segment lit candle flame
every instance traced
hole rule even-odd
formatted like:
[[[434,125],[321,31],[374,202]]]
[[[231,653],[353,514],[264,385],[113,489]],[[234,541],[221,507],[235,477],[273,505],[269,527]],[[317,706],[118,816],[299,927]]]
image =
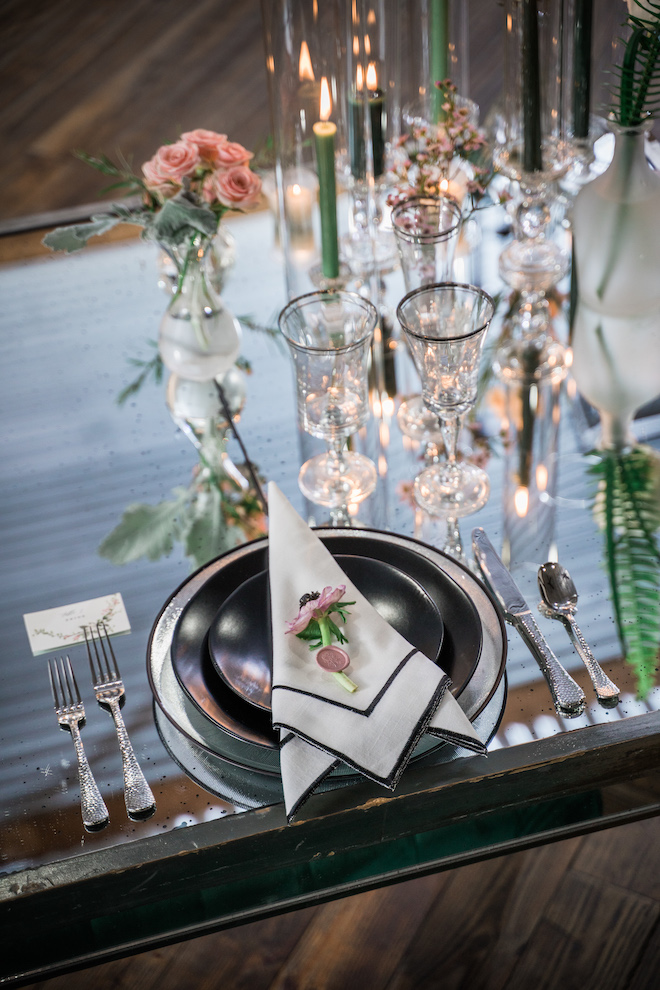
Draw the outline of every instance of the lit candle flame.
[[[292,187],[292,194],[295,196],[300,196],[301,194],[301,188],[299,184],[295,183]]]
[[[358,92],[361,92],[363,88],[363,71],[362,66],[358,63],[356,73],[356,88]]]
[[[529,492],[527,486],[519,486],[514,495],[514,507],[517,515],[521,518],[525,517],[528,511],[529,505]]]
[[[367,69],[366,76],[366,82],[368,90],[372,91],[376,91],[378,87],[378,81],[375,63],[370,62]]]
[[[548,482],[548,472],[547,467],[541,463],[536,467],[536,480],[539,491],[543,492],[546,490]]]
[[[359,55],[360,49],[359,37],[356,34],[353,38],[353,53],[355,56]]]
[[[332,105],[327,78],[323,76],[321,80],[320,97],[320,117],[321,121],[326,121],[330,118],[332,110]]]
[[[448,179],[444,178],[440,181],[439,187],[440,191],[444,193],[448,191],[449,187],[449,183]]]
[[[301,80],[314,81],[315,80],[309,49],[307,43],[303,40],[301,45],[299,61],[299,79]]]

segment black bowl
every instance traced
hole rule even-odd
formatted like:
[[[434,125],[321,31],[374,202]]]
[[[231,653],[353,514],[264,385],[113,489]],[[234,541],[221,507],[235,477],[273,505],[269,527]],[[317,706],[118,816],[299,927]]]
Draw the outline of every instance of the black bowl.
[[[209,648],[212,662],[219,675],[234,692],[253,705],[269,711],[271,707],[272,651],[268,573],[263,571],[246,581],[230,595],[217,612],[209,630]],[[413,646],[435,662],[440,654],[444,630],[442,617],[438,608],[421,585],[410,575],[383,561],[352,555],[340,555],[336,559],[347,577],[386,621]]]
[[[226,565],[215,571],[183,609],[173,631],[171,650],[172,667],[179,684],[197,709],[215,725],[239,739],[257,746],[273,749],[279,748],[279,735],[273,731],[269,712],[248,703],[227,686],[214,667],[209,650],[209,630],[219,609],[242,584],[268,568],[267,540],[254,541],[248,552],[237,556],[228,555]],[[474,605],[463,589],[439,567],[410,547],[393,544],[370,537],[368,531],[358,531],[359,538],[349,530],[323,531],[322,541],[335,556],[348,555],[389,563],[417,581],[437,606],[444,623],[444,638],[437,662],[452,679],[452,693],[458,698],[475,670],[481,654],[481,623]]]

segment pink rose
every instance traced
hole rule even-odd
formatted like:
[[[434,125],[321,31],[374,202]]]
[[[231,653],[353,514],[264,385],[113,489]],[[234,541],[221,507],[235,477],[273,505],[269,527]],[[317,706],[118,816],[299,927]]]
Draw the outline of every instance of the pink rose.
[[[186,132],[181,135],[181,139],[190,142],[196,146],[201,157],[215,166],[220,164],[218,157],[219,149],[228,143],[226,135],[217,133],[206,129],[199,128],[190,132]]]
[[[248,161],[253,157],[253,153],[249,152],[240,143],[226,141],[223,145],[218,148],[216,163],[218,167],[229,168],[238,165],[247,165]]]
[[[180,186],[184,177],[193,175],[200,162],[200,156],[196,145],[186,140],[180,140],[170,145],[165,145],[158,149],[154,157],[142,166],[142,170],[145,177],[147,187],[156,190],[162,191],[170,185]]]
[[[333,589],[329,586],[325,587],[318,597],[307,602],[302,606],[296,619],[291,622],[287,623],[288,627],[285,633],[298,633],[304,631],[312,619],[321,617],[327,613],[333,604],[340,602],[346,590],[345,584]]]
[[[237,165],[226,170],[218,170],[208,177],[204,184],[203,193],[204,198],[211,203],[216,200],[228,207],[243,208],[253,204],[258,199],[261,189],[261,179],[246,166],[242,165]]]

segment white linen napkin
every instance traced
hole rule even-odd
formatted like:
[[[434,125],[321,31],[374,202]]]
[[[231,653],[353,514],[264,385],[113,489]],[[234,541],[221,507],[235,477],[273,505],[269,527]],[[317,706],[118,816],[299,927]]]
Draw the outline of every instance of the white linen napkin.
[[[484,754],[486,749],[449,689],[451,681],[444,671],[412,646],[382,618],[347,577],[329,551],[295,511],[278,487],[271,481],[268,488],[269,522],[269,571],[273,650],[272,719],[281,736],[280,759],[286,810],[289,821],[316,785],[341,761],[382,785],[393,788],[425,730],[451,743]],[[346,673],[358,687],[354,694],[345,690],[332,675],[319,667],[308,643],[286,629],[297,616],[302,595],[346,585],[342,600],[353,602],[345,627],[335,616],[348,641],[345,647],[352,661]]]

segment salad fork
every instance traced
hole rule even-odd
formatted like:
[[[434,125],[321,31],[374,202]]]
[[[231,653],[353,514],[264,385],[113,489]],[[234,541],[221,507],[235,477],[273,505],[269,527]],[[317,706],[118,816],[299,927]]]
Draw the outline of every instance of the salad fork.
[[[120,710],[125,697],[125,688],[120,676],[114,652],[105,623],[97,622],[96,636],[92,627],[84,627],[84,633],[96,699],[100,705],[109,709],[113,718],[119,742],[123,768],[124,795],[127,812],[131,818],[142,818],[151,814],[155,808],[155,800],[152,792],[135,756]]]
[[[109,814],[94,778],[85,753],[80,733],[80,727],[85,721],[85,711],[69,657],[48,660],[48,669],[55,710],[60,727],[69,731],[72,735],[77,758],[81,797],[81,807],[84,826],[90,830],[97,830],[106,825],[109,820]]]

